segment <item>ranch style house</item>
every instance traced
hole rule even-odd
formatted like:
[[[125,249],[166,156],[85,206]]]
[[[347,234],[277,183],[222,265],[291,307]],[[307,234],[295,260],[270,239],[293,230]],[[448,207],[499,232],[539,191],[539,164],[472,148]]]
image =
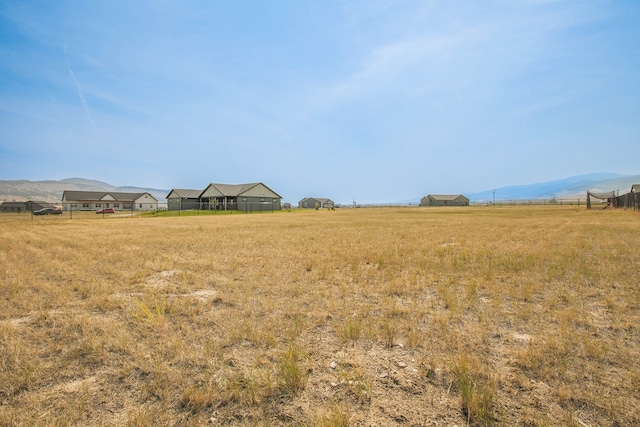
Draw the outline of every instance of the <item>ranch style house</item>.
[[[48,202],[36,201],[17,202],[11,201],[13,202],[5,202],[0,204],[0,212],[11,212],[15,213],[28,212],[33,212],[45,208],[53,208],[56,206],[53,204]]]
[[[469,199],[463,195],[433,195],[431,194],[426,196],[421,199],[420,206],[469,206]]]
[[[188,210],[192,209],[211,210],[236,210],[248,212],[281,210],[281,196],[262,183],[232,184],[223,184],[211,183],[204,190],[182,189],[172,189],[167,196],[168,210]]]
[[[84,211],[88,211],[97,210],[105,208],[112,208],[117,211],[146,211],[158,209],[158,200],[148,192],[138,193],[113,192],[95,191],[64,191],[62,199],[63,210]]]

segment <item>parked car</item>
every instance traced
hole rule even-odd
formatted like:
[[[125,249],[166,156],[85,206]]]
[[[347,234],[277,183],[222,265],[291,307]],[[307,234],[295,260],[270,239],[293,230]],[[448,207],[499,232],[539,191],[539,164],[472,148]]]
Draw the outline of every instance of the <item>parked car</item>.
[[[52,208],[44,208],[33,212],[33,215],[47,215],[51,214],[55,215],[62,214],[62,212],[60,209]]]
[[[111,214],[115,213],[115,209],[113,208],[104,208],[102,209],[98,210],[97,209],[96,214]]]

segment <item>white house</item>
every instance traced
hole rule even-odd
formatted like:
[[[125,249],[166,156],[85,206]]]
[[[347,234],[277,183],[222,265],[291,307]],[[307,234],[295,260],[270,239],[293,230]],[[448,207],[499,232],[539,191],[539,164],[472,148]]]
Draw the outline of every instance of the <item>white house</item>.
[[[148,192],[140,193],[108,192],[100,191],[64,191],[62,199],[63,210],[67,211],[71,210],[76,211],[88,211],[97,210],[105,208],[112,208],[118,211],[143,211],[156,210],[158,207],[158,200]]]

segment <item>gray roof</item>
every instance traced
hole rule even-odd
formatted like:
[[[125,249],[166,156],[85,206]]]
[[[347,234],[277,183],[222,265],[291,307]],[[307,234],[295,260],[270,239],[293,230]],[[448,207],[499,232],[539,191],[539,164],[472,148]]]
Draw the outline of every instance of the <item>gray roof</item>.
[[[461,194],[451,195],[441,195],[431,194],[426,197],[429,197],[435,200],[450,201],[454,200],[460,197],[464,197],[466,200],[466,197]]]
[[[236,197],[259,185],[262,185],[277,196],[282,197],[276,193],[268,187],[262,183],[233,184],[228,184],[210,183],[205,190],[201,191],[200,195],[206,192],[209,187],[213,187],[217,189],[223,196],[228,197]]]
[[[57,205],[54,203],[47,202],[41,201],[28,201],[24,203],[28,205],[30,205],[28,204],[40,206],[43,208],[50,207],[54,207]]]
[[[236,197],[257,185],[260,183],[236,184],[216,184],[212,183],[211,185],[215,187],[219,192],[228,197]]]
[[[185,189],[172,189],[170,193],[168,194],[166,198],[168,199],[170,195],[174,194],[177,197],[182,198],[195,199],[199,198],[199,197],[202,192],[202,190]]]
[[[20,202],[11,201],[7,202],[4,202],[0,203],[0,207],[1,206],[5,208],[23,208],[25,207],[27,202]]]
[[[327,198],[309,197],[308,197],[300,200],[300,203],[305,201],[308,200],[314,200],[319,201],[324,203],[329,202],[333,202],[331,199]]]
[[[77,201],[83,201],[100,200],[106,196],[109,195],[117,201],[124,202],[132,202],[146,194],[148,194],[155,200],[157,199],[147,192],[136,193],[95,191],[64,191],[63,193],[63,199],[68,201],[72,200]]]
[[[3,210],[12,209],[30,209],[30,210],[56,206],[56,204],[48,202],[38,201],[34,201],[28,200],[30,201],[24,201],[18,202],[14,201],[1,203],[0,204]]]

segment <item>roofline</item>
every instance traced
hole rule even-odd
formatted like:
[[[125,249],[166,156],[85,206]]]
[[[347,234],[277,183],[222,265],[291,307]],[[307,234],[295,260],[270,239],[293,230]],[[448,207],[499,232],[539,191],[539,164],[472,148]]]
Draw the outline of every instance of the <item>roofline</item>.
[[[72,190],[64,190],[63,193],[62,200],[64,200],[66,193],[84,193],[101,194],[100,198],[94,198],[84,199],[80,198],[75,200],[79,201],[84,200],[96,200],[101,201],[104,197],[108,195],[112,197],[117,201],[128,201],[130,199],[125,200],[119,199],[116,195],[131,195],[132,199],[130,201],[134,201],[138,199],[144,195],[148,195],[155,200],[158,201],[151,193],[147,192],[128,192],[106,191],[94,191]]]
[[[277,193],[270,188],[262,182],[257,182],[255,183],[232,184],[216,183],[209,183],[204,190],[200,193],[198,197],[202,197],[202,194],[207,191],[209,187],[213,186],[215,189],[226,197],[228,196],[222,192],[218,187],[218,185],[239,186],[237,187],[244,186],[250,186],[243,191],[238,193],[237,196],[241,196],[244,193],[259,185],[262,185],[277,196],[279,199],[283,197]]]

